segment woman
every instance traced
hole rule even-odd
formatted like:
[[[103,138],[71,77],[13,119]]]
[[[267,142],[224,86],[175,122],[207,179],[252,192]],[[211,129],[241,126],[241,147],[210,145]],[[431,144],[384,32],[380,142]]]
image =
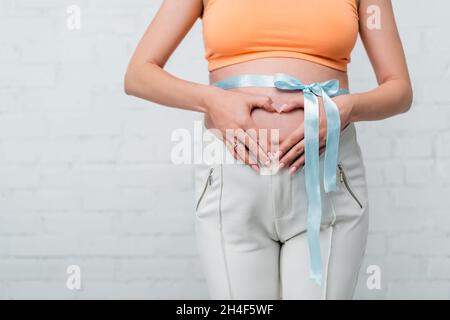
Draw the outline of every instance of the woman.
[[[391,1],[387,0],[183,0],[165,0],[140,42],[130,62],[125,79],[125,93],[165,105],[204,113],[204,128],[215,128],[215,141],[226,144],[228,153],[238,160],[235,164],[203,164],[196,167],[196,229],[199,248],[211,297],[217,299],[346,299],[352,298],[365,248],[368,230],[368,204],[364,164],[356,137],[354,122],[383,119],[408,111],[412,102],[412,90],[403,50],[396,26]],[[211,85],[204,85],[178,79],[163,70],[166,61],[199,17],[201,17]],[[372,91],[361,93],[348,93],[347,67],[358,33],[362,40],[380,85]]]

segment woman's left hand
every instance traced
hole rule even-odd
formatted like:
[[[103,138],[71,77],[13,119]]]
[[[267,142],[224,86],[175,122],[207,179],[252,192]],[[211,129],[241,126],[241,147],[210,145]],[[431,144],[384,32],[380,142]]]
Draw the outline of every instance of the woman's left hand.
[[[304,123],[302,123],[300,127],[293,131],[280,145],[278,151],[273,156],[273,158],[279,158],[279,168],[289,168],[289,173],[293,174],[301,168],[302,168],[305,162],[305,157],[304,150],[305,146],[304,133]],[[342,95],[332,98],[339,110],[341,122],[341,130],[347,126],[350,122],[350,118],[353,106],[352,96],[348,94],[346,95]],[[327,130],[325,110],[324,109],[322,99],[319,97],[319,155],[325,150]],[[303,101],[303,97],[299,98],[295,97],[282,108],[282,112],[288,112],[295,109],[304,108]]]

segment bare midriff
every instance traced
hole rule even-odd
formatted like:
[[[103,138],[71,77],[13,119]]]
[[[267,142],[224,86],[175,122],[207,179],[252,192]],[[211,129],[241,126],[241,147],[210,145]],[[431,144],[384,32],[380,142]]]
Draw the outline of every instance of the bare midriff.
[[[224,79],[231,76],[235,76],[245,74],[261,74],[272,75],[278,73],[285,73],[295,77],[305,84],[316,82],[321,82],[333,79],[339,80],[340,88],[348,88],[348,78],[346,72],[321,65],[308,61],[291,58],[267,58],[263,59],[253,60],[220,68],[210,72],[210,83]],[[281,143],[289,134],[303,123],[304,115],[303,109],[296,109],[290,112],[270,112],[260,108],[255,108],[251,115],[257,127],[256,130],[263,129],[279,129],[279,142]],[[268,96],[272,99],[274,107],[278,109],[295,95],[303,95],[298,91],[289,92],[287,91],[281,91],[275,88],[247,87],[249,88],[242,88],[228,89],[231,90],[254,94]],[[206,113],[205,120],[205,126],[209,128],[213,127],[210,119]]]

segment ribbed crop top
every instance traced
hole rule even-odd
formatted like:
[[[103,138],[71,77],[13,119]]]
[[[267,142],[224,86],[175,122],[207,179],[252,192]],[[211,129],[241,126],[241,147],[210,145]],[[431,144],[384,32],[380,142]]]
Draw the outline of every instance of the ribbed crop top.
[[[351,60],[350,55],[357,39],[359,19],[356,0],[209,0],[205,6],[202,20],[203,34],[205,49],[205,57],[208,61],[208,67],[209,71],[230,65],[260,58],[283,57],[303,59],[343,71],[347,71],[347,65]]]

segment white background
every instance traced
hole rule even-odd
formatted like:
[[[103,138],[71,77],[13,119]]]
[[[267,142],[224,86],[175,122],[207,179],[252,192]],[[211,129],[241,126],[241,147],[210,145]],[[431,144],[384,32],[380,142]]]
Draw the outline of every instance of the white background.
[[[134,48],[161,3],[155,0],[94,0],[88,1],[26,0],[0,0],[0,298],[207,298],[207,291],[196,249],[192,217],[194,208],[192,166],[173,166],[170,161],[171,131],[178,127],[192,128],[193,122],[200,114],[161,107],[123,94],[123,75]],[[450,80],[449,3],[443,0],[393,0],[414,84],[415,100],[410,113],[381,122],[358,124],[359,140],[364,153],[369,184],[371,225],[367,251],[355,298],[450,298]],[[207,83],[200,20],[169,61],[167,70],[184,79]],[[376,84],[370,64],[360,43],[357,44],[349,70],[351,90],[357,92],[373,88]],[[79,265],[82,271],[82,288],[78,292],[66,289],[66,267],[72,264]],[[367,290],[367,265],[378,265],[382,272],[381,290]],[[81,8],[81,30],[68,30],[66,8],[73,3]]]

